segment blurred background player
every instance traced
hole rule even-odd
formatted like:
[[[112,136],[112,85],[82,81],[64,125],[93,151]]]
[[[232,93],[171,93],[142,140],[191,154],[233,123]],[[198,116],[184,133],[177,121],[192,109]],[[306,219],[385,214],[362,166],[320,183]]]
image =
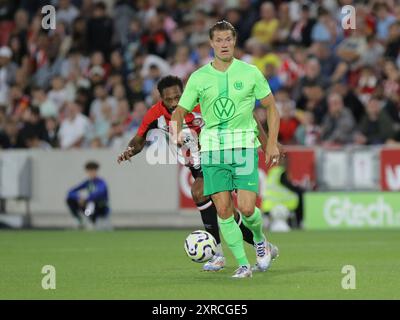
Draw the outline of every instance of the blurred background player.
[[[206,271],[217,271],[225,267],[225,258],[223,254],[219,232],[216,209],[214,204],[210,197],[203,195],[203,175],[200,164],[199,149],[197,138],[203,125],[200,107],[196,106],[191,113],[186,114],[184,127],[185,143],[178,150],[174,149],[174,153],[178,155],[178,160],[183,164],[189,168],[194,179],[191,189],[192,197],[201,215],[205,230],[212,234],[218,243],[216,255],[202,267]],[[146,142],[146,136],[149,130],[159,128],[167,135],[169,135],[169,127],[172,113],[177,106],[183,91],[183,84],[180,78],[173,76],[166,76],[159,81],[157,85],[161,100],[151,107],[146,114],[136,134],[129,143],[127,149],[118,156],[118,163],[127,160],[141,152]],[[236,222],[239,224],[244,240],[253,246],[253,239],[251,231],[242,224],[240,215],[236,214]],[[266,137],[260,137],[260,140],[266,141]],[[174,144],[168,144],[172,148],[176,148]],[[262,135],[266,133],[262,129]]]
[[[85,169],[88,179],[71,189],[68,193],[66,201],[70,211],[76,220],[78,227],[83,228],[92,229],[94,226],[97,229],[111,229],[111,224],[108,218],[110,213],[107,182],[98,176],[99,163],[92,161],[86,163]]]

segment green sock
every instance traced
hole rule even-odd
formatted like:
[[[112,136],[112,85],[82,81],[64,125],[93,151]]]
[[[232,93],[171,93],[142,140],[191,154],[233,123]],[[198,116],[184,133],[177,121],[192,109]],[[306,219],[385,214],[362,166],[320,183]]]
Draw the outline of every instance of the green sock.
[[[223,219],[218,217],[219,226],[222,234],[228,246],[232,252],[237,261],[239,265],[249,265],[249,263],[245,253],[242,234],[240,228],[235,221],[233,215],[227,219]]]
[[[263,233],[263,220],[259,208],[255,207],[255,210],[253,214],[249,217],[242,215],[242,219],[243,223],[246,227],[252,231],[253,235],[253,239],[255,243],[262,242],[265,238],[265,237]]]

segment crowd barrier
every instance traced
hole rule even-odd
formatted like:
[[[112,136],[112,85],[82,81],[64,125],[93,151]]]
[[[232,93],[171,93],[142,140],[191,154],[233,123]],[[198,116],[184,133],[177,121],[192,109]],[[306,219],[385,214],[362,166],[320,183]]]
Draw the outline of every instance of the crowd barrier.
[[[29,215],[33,226],[69,225],[71,220],[65,205],[65,197],[68,189],[85,178],[84,165],[87,160],[97,160],[101,166],[100,174],[109,184],[113,222],[120,226],[183,226],[201,223],[199,217],[195,214],[196,208],[191,198],[190,187],[193,180],[188,169],[175,163],[161,164],[156,161],[150,161],[145,151],[129,162],[118,165],[116,159],[119,150],[103,149],[101,150],[72,150],[68,151],[56,150],[22,150],[0,151],[0,199],[7,199],[7,214]],[[383,211],[381,219],[365,216],[363,221],[370,221],[370,226],[390,224],[397,227],[398,221],[400,190],[400,148],[372,147],[348,147],[339,149],[309,148],[291,146],[286,148],[288,173],[293,182],[301,186],[307,191],[305,207],[306,228],[326,228],[339,223],[331,217],[339,215],[348,209],[339,209],[354,204],[353,215],[363,215],[357,213],[381,205]],[[265,187],[265,178],[268,172],[265,162],[264,154],[260,152],[259,170],[260,195]],[[320,220],[324,213],[329,211],[330,223]],[[335,201],[323,198],[333,191]],[[29,206],[19,202],[20,199],[28,200]],[[393,214],[386,213],[388,205],[392,208]],[[349,227],[356,226],[358,222],[345,224]],[[344,194],[348,194],[348,199],[343,201]],[[326,209],[328,201],[331,209]]]

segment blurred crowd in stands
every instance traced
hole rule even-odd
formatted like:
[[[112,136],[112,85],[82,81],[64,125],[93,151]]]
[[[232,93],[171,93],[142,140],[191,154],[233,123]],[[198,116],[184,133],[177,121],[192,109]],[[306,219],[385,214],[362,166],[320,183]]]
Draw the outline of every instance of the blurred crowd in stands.
[[[93,148],[110,147],[122,149],[137,129],[147,109],[159,99],[156,84],[163,75],[174,74],[186,81],[193,71],[212,60],[212,53],[208,41],[208,29],[218,20],[225,19],[235,26],[238,36],[235,56],[258,67],[265,75],[275,96],[281,116],[280,142],[284,144],[338,146],[349,144],[400,144],[400,0],[355,1],[347,0],[294,1],[218,0],[104,0],[0,0],[0,148]],[[43,30],[41,7],[50,3],[56,7],[56,29]],[[341,22],[345,15],[341,10],[344,5],[353,5],[356,13],[356,29],[344,29]],[[266,125],[266,111],[256,104],[255,114]]]

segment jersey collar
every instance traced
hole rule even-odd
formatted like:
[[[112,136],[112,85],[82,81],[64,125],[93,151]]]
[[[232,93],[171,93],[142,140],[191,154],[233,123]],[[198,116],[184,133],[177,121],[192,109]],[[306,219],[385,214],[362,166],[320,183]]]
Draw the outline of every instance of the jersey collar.
[[[224,71],[217,70],[217,69],[212,66],[212,63],[214,60],[210,62],[209,61],[209,66],[214,72],[222,74],[226,74],[233,66],[236,62],[238,60],[234,57],[233,56],[233,60],[229,67]]]

